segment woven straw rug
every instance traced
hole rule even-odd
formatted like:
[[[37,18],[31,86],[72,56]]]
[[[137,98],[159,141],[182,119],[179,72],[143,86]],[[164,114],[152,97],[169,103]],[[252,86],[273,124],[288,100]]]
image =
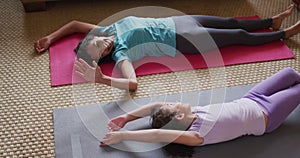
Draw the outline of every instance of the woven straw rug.
[[[263,18],[272,16],[287,8],[291,0],[230,0],[206,1],[192,0],[187,2],[182,0],[164,1],[128,0],[124,1],[116,0],[100,2],[96,1],[84,2],[65,1],[61,2],[47,2],[47,10],[42,12],[25,13],[20,0],[14,0],[6,1],[2,0],[0,4],[0,62],[0,82],[1,86],[0,97],[0,157],[55,157],[52,113],[52,109],[95,103],[100,103],[132,97],[137,98],[199,90],[219,87],[249,84],[259,82],[284,67],[292,67],[298,70],[300,50],[299,46],[300,40],[300,34],[284,42],[297,54],[295,59],[232,66],[220,68],[196,70],[138,77],[139,89],[135,94],[129,94],[124,91],[97,84],[82,84],[58,87],[50,87],[49,60],[48,52],[38,55],[33,52],[33,42],[39,38],[55,30],[71,20],[79,20],[96,24],[107,17],[122,10],[140,6],[161,6],[175,9],[188,14],[203,14],[223,16],[243,16],[258,15]],[[295,10],[291,16],[285,20],[282,28],[289,26],[299,20],[300,12]],[[219,75],[213,77],[215,81],[219,78],[226,79],[221,82],[210,82],[212,72]],[[181,81],[185,81],[184,85]]]

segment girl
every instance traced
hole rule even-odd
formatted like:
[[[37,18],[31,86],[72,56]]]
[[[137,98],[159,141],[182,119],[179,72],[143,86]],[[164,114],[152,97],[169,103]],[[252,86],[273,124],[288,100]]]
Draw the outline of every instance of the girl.
[[[196,106],[191,108],[189,105],[180,103],[155,103],[146,105],[129,113],[117,117],[109,121],[108,127],[112,132],[107,133],[101,141],[100,146],[115,144],[125,140],[141,141],[146,142],[171,142],[191,146],[198,146],[222,142],[234,139],[244,135],[261,135],[272,132],[280,126],[288,115],[295,109],[300,102],[300,74],[291,68],[287,68],[282,70],[258,84],[254,87],[240,99],[231,102],[202,106]],[[126,123],[151,114],[152,125],[153,129],[133,131],[119,131]],[[208,110],[211,108],[217,108],[221,110]]]
[[[282,21],[292,13],[295,5],[291,5],[287,10],[271,18],[256,20],[238,20],[231,18],[224,18],[220,17],[196,15],[188,16],[176,16],[164,18],[149,18],[127,17],[111,25],[104,27],[86,23],[75,21],[70,22],[51,34],[36,41],[34,45],[36,51],[41,52],[45,51],[54,42],[62,37],[76,32],[87,33],[91,31],[79,45],[76,49],[78,59],[75,63],[76,72],[88,81],[100,83],[116,87],[122,89],[126,89],[134,91],[137,89],[137,81],[135,71],[131,63],[146,56],[159,56],[166,55],[174,57],[177,53],[177,50],[182,53],[195,53],[204,52],[221,47],[235,44],[254,45],[258,45],[277,40],[292,37],[300,32],[300,21],[290,27],[280,31],[257,33],[249,33],[248,31],[270,28],[277,30],[281,27]],[[124,78],[116,78],[104,75],[95,61],[106,58],[104,57],[112,57],[116,64],[120,69]]]

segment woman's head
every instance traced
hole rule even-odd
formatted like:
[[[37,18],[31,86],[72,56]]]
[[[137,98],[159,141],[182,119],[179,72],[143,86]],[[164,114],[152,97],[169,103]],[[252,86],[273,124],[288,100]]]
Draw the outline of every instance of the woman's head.
[[[88,34],[82,41],[80,41],[74,51],[77,53],[77,57],[80,58],[81,58],[87,62],[88,64],[92,65],[92,61],[98,61],[107,57],[111,58],[111,56],[109,55],[113,48],[114,44],[114,37],[112,36],[106,37],[102,37],[96,36],[92,34]]]
[[[153,109],[151,114],[151,118],[150,118],[152,122],[151,121],[152,128],[157,128],[155,129],[161,128],[166,129],[185,130],[189,127],[190,124],[186,121],[187,116],[191,114],[190,107],[188,104],[174,103],[175,104],[170,103],[172,104],[166,104],[162,106],[159,108],[155,108]]]

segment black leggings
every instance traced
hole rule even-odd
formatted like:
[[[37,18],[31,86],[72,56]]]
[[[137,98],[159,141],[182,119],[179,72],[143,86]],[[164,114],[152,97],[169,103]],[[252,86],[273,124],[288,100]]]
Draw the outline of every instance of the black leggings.
[[[182,53],[187,53],[191,54],[195,53],[204,52],[226,46],[238,44],[247,45],[258,45],[270,42],[281,39],[285,37],[285,31],[266,32],[254,33],[248,32],[257,30],[270,28],[272,24],[272,20],[271,18],[255,20],[239,20],[232,18],[226,18],[213,16],[195,15],[187,15],[185,16],[173,16],[172,18],[174,21],[176,28],[176,49]]]

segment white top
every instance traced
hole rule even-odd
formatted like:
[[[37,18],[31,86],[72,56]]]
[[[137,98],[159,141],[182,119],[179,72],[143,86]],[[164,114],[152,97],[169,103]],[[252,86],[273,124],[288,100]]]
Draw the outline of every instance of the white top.
[[[192,107],[192,112],[197,114],[198,118],[193,122],[191,126],[188,130],[197,132],[200,136],[204,138],[204,143],[200,145],[211,144],[227,141],[231,140],[244,135],[262,135],[265,131],[265,121],[262,108],[254,101],[246,98],[242,98],[228,103],[215,104],[204,106]]]

